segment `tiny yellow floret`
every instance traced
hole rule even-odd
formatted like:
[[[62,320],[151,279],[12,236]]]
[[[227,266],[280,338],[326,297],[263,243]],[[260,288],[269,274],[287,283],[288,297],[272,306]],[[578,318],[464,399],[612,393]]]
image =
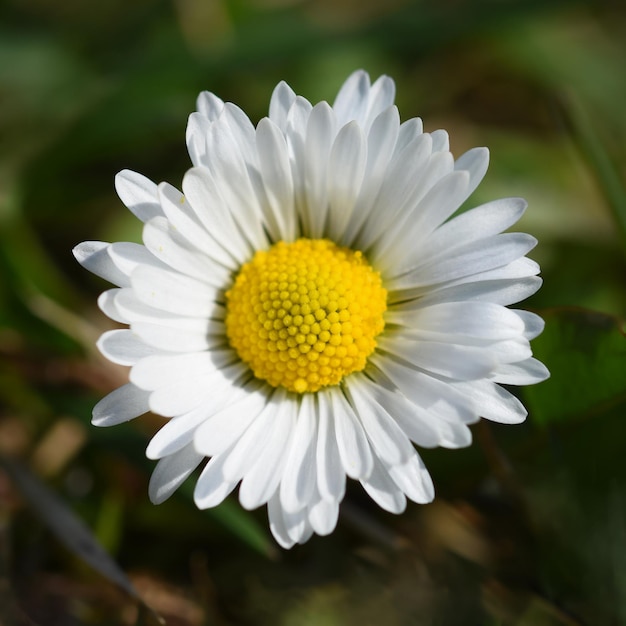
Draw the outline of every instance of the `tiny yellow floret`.
[[[258,251],[250,262],[243,265],[231,289],[226,292],[226,332],[231,345],[256,376],[275,387],[282,386],[295,393],[315,392],[324,387],[338,384],[347,374],[363,370],[370,355],[376,347],[376,337],[383,331],[387,292],[383,287],[380,275],[365,260],[361,252],[339,247],[329,240],[303,239],[291,243],[279,242],[266,251]]]

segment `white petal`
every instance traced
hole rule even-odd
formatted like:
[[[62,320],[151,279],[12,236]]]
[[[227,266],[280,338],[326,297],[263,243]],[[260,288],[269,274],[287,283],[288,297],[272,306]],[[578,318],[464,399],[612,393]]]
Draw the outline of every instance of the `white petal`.
[[[238,481],[231,481],[226,479],[223,474],[223,465],[228,456],[228,451],[222,455],[214,456],[207,464],[198,479],[194,491],[194,501],[197,507],[201,509],[205,509],[214,507],[220,504],[234,489]]]
[[[212,93],[207,91],[203,91],[199,95],[196,102],[197,111],[210,120],[208,121],[213,121],[219,117],[224,107],[224,101]]]
[[[286,140],[281,130],[266,117],[258,125],[256,133],[256,143],[259,156],[259,166],[269,205],[266,220],[274,241],[282,240],[291,241],[295,239],[297,231],[296,215],[294,201],[294,188]]]
[[[308,519],[315,533],[321,536],[329,535],[335,528],[337,524],[339,511],[339,503],[336,501],[330,501],[320,498],[309,508]]]
[[[111,426],[126,422],[143,414],[149,411],[148,399],[150,394],[129,383],[116,389],[100,400],[93,409],[92,422],[95,426]]]
[[[189,116],[186,131],[186,143],[188,152],[193,165],[196,166],[207,166],[209,161],[207,150],[206,138],[208,134],[210,126],[212,122],[205,116],[199,113],[193,113]]]
[[[209,256],[182,237],[165,217],[157,217],[146,223],[143,232],[143,241],[154,257],[164,264],[179,272],[218,288],[225,288],[231,283],[231,273],[221,264],[213,260]]]
[[[140,266],[133,273],[131,280],[134,292],[139,299],[149,306],[167,312],[192,317],[210,317],[214,309],[219,290],[203,282],[177,272],[148,266]]]
[[[389,466],[387,470],[392,479],[408,498],[417,503],[427,503],[432,501],[434,497],[434,486],[430,475],[418,454],[414,453],[409,461],[401,465]]]
[[[313,394],[303,394],[301,401],[293,437],[287,457],[283,476],[280,487],[280,498],[282,506],[287,512],[296,512],[307,506],[311,499],[316,487],[316,471],[317,417],[315,413],[314,398]]]
[[[420,298],[407,303],[408,308],[416,308],[449,302],[474,301],[486,301],[505,306],[516,303],[525,299],[532,295],[541,287],[542,279],[535,276],[512,280],[506,279],[471,282],[438,289],[431,289],[427,294]]]
[[[441,283],[467,277],[505,266],[523,256],[536,245],[537,241],[534,237],[520,233],[505,233],[474,242],[432,257],[408,273],[398,278],[387,280],[388,289],[397,290]]]
[[[550,374],[547,368],[539,361],[533,358],[530,358],[523,361],[499,365],[495,373],[492,377],[493,381],[501,384],[516,385],[528,385],[540,382],[549,378]]]
[[[285,549],[291,548],[296,542],[289,536],[283,516],[283,512],[278,493],[277,491],[272,498],[268,502],[268,516],[270,529],[274,537],[280,546]]]
[[[255,419],[260,415],[267,405],[269,393],[266,387],[262,385],[253,384],[245,387],[239,391],[236,387],[230,391],[231,397],[230,402],[223,404],[222,408],[199,426],[194,436],[194,442],[197,450],[208,456],[220,455],[236,443]]]
[[[437,379],[405,366],[375,352],[370,358],[371,362],[383,372],[413,404],[429,412],[434,419],[451,422],[472,423],[477,420],[477,414],[472,401],[450,384]]]
[[[356,122],[351,122],[341,129],[336,138],[331,151],[328,165],[329,209],[327,231],[328,236],[334,240],[338,240],[343,233],[354,208],[364,176],[367,157],[367,145],[362,131]]]
[[[519,310],[514,310],[515,313],[521,318],[524,323],[525,327],[524,335],[526,339],[531,340],[535,338],[544,331],[545,321],[538,315],[529,311]]]
[[[271,97],[269,109],[269,117],[280,129],[284,131],[287,125],[287,116],[296,98],[294,91],[282,80],[274,90]]]
[[[455,165],[455,171],[463,170],[468,172],[470,176],[470,181],[467,193],[467,198],[473,193],[484,177],[487,171],[489,163],[489,150],[484,147],[478,147],[468,151],[456,160]]]
[[[118,269],[129,277],[138,266],[149,266],[163,269],[166,267],[144,246],[139,244],[128,242],[117,242],[108,247],[107,252]]]
[[[361,484],[370,497],[382,508],[387,511],[398,514],[404,511],[406,507],[406,497],[402,491],[391,478],[379,459],[375,457],[372,471],[370,476],[366,479],[361,479]]]
[[[489,375],[495,368],[498,362],[494,355],[484,348],[443,342],[421,340],[417,341],[411,341],[400,333],[396,338],[388,335],[378,339],[379,348],[407,361],[416,367],[428,372],[458,380],[476,380]]]
[[[421,254],[426,258],[435,254],[440,250],[447,250],[467,243],[499,234],[511,226],[520,219],[527,206],[526,201],[520,198],[507,198],[490,202],[465,212],[442,225],[425,240],[422,244]]]
[[[373,457],[369,442],[361,425],[352,408],[346,399],[341,390],[335,388],[330,391],[329,396],[331,400],[334,417],[335,432],[340,458],[346,474],[352,478],[367,478],[372,471]]]
[[[230,350],[214,351],[167,355],[155,355],[144,358],[131,369],[130,376],[131,382],[142,389],[155,390],[161,387],[170,385],[174,382],[196,377],[209,376],[221,370],[234,361],[234,353]]]
[[[171,417],[185,413],[190,411],[201,405],[211,397],[211,390],[206,383],[205,377],[194,377],[186,379],[172,382],[172,384],[162,387],[150,393],[149,402],[150,409],[157,414],[167,417]]]
[[[436,181],[422,199],[398,218],[397,226],[389,230],[388,236],[383,233],[380,244],[376,248],[371,260],[383,274],[395,275],[413,268],[424,258],[420,244],[441,224],[456,211],[467,196],[470,175],[464,171],[456,171],[447,174]],[[436,170],[432,179],[437,177],[445,170],[447,163],[442,161],[442,170]],[[439,160],[433,157],[432,162],[437,164]]]
[[[516,337],[524,331],[524,325],[522,321],[516,314],[505,307],[487,302],[473,302],[469,301],[436,304],[414,310],[390,311],[386,317],[388,321],[406,326],[408,331],[415,329],[419,332],[424,331],[441,335],[444,340],[446,335],[452,342],[458,338],[464,336],[494,341]]]
[[[340,235],[342,244],[351,246],[355,237],[368,217],[378,195],[395,148],[399,131],[399,114],[396,107],[392,106],[378,116],[372,125],[367,138],[367,160],[360,192],[344,230]]]
[[[255,417],[229,453],[225,461],[223,471],[226,478],[230,480],[238,480],[248,473],[256,461],[259,451],[270,445],[274,434],[274,422],[281,419],[281,415],[283,411],[282,406],[285,402],[286,391],[282,388],[277,388],[267,400],[260,414]]]
[[[120,311],[115,302],[117,296],[121,289],[119,288],[113,288],[101,293],[97,300],[98,306],[103,313],[113,320],[120,323],[126,324],[130,324],[130,319]]]
[[[101,353],[109,360],[117,364],[127,366],[131,366],[141,359],[156,354],[158,351],[154,348],[146,344],[130,330],[126,329],[117,329],[103,333],[97,342],[97,346]]]
[[[373,122],[381,112],[393,105],[395,97],[395,83],[390,77],[382,75],[378,78],[371,87],[369,93],[368,104],[366,114],[360,125],[367,134]]]
[[[227,267],[236,270],[240,264],[248,260],[253,250],[249,243],[237,227],[233,217],[232,209],[221,195],[220,190],[214,178],[207,168],[193,168],[185,174],[183,181],[183,189],[189,201],[189,206],[194,213],[194,222],[200,225],[199,230],[207,232],[207,242],[203,245],[195,244],[198,249],[203,250],[213,258]]]
[[[157,464],[152,474],[149,485],[149,495],[150,499],[153,504],[160,504],[170,497],[180,486],[202,461],[203,457],[196,452],[191,445],[186,447],[171,455],[160,460]]]
[[[267,445],[259,448],[254,463],[244,475],[239,491],[239,500],[243,507],[249,510],[256,508],[267,502],[277,489],[283,477],[288,454],[293,450],[292,443],[298,409],[298,401],[294,398],[285,396],[274,415],[270,438]]]
[[[342,465],[337,442],[331,398],[332,392],[321,391],[317,394],[318,406],[318,431],[316,451],[317,483],[319,492],[324,499],[330,501],[341,501],[345,493],[346,476]]]
[[[131,211],[139,219],[144,222],[158,215],[164,215],[159,201],[156,184],[151,181],[146,177],[138,173],[128,170],[123,170],[116,175],[115,180],[115,188],[121,200]]]
[[[303,227],[308,236],[314,238],[320,238],[323,232],[328,208],[328,193],[330,185],[327,181],[329,174],[329,157],[335,134],[335,118],[333,110],[326,102],[321,102],[312,108],[308,121],[305,143],[305,171],[304,187],[306,202],[303,215]]]
[[[518,399],[509,392],[498,385],[486,380],[469,383],[460,383],[456,386],[474,402],[481,417],[496,422],[508,424],[518,424],[525,420],[527,411]]]
[[[404,463],[410,458],[414,450],[406,435],[389,414],[380,404],[371,401],[364,391],[366,384],[364,377],[353,375],[346,380],[346,387],[349,395],[349,399],[356,413],[377,456],[392,465]]]
[[[115,285],[122,287],[127,287],[131,284],[128,276],[119,269],[113,262],[107,251],[111,245],[105,242],[93,241],[87,241],[79,244],[72,250],[74,256],[79,263],[89,271]]]
[[[230,207],[231,215],[240,227],[245,237],[250,243],[255,251],[267,248],[268,241],[264,228],[264,222],[260,204],[253,187],[246,163],[243,158],[237,140],[230,127],[227,120],[221,118],[211,126],[208,137],[208,148],[211,154],[210,169],[216,187],[226,207]]]
[[[370,90],[370,80],[368,74],[362,70],[358,70],[349,76],[340,89],[335,99],[333,106],[340,128],[350,121],[356,120],[362,123],[365,118],[368,105],[368,98]]]
[[[433,142],[433,153],[440,152],[449,152],[449,137],[447,131],[439,129],[432,132],[431,135]]]
[[[364,376],[360,375],[361,393],[365,395],[371,404],[380,406],[388,413],[407,436],[418,445],[429,448],[435,447],[439,442],[438,432],[433,423],[433,416],[421,407],[412,403],[404,396],[396,391],[391,391],[376,382],[372,382]],[[357,373],[352,375],[356,377]]]

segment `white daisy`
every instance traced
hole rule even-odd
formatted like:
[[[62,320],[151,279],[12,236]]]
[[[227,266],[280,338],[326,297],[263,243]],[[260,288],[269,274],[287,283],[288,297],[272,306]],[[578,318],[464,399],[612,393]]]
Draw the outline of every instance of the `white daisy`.
[[[130,382],[101,400],[93,410],[94,425],[115,425],[151,411],[170,419],[151,440],[146,455],[158,461],[149,486],[152,502],[164,502],[207,457],[195,487],[195,502],[199,508],[215,507],[239,485],[239,502],[249,510],[267,503],[271,532],[282,547],[333,531],[348,477],[359,481],[371,498],[385,510],[400,514],[408,498],[421,504],[433,500],[433,483],[414,446],[457,448],[471,444],[469,425],[481,417],[501,423],[521,423],[527,414],[521,403],[499,384],[530,385],[548,377],[547,369],[531,356],[529,340],[541,332],[544,323],[536,314],[505,308],[539,289],[538,265],[524,256],[537,242],[527,234],[501,233],[519,219],[527,204],[521,199],[500,199],[451,218],[485,176],[489,151],[477,147],[454,161],[445,131],[424,133],[419,118],[400,123],[393,81],[385,75],[372,84],[364,71],[349,76],[332,106],[323,101],[313,106],[283,82],[274,89],[268,115],[255,127],[240,109],[204,91],[187,127],[187,144],[193,165],[182,181],[183,194],[165,182],[157,186],[139,174],[124,170],[115,178],[119,197],[144,224],[143,244],[84,242],[73,251],[82,266],[118,286],[103,293],[98,302],[105,315],[130,327],[103,333],[98,346],[107,359],[130,367]]]

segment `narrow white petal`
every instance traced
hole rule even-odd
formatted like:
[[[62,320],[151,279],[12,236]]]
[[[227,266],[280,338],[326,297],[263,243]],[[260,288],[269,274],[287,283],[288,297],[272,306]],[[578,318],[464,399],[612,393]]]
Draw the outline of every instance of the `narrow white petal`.
[[[197,226],[202,231],[206,230],[208,236],[204,245],[200,246],[195,242],[196,247],[208,254],[226,267],[236,270],[240,264],[248,260],[252,253],[253,249],[238,228],[233,217],[232,209],[221,195],[219,187],[210,171],[205,168],[193,168],[185,174],[183,181],[183,189],[189,202],[189,206],[194,213],[194,222],[205,227]]]
[[[211,92],[206,91],[202,91],[199,95],[196,101],[196,107],[198,112],[200,113],[210,121],[213,121],[219,117],[224,107],[224,101]]]
[[[153,504],[160,504],[169,498],[180,486],[202,461],[203,456],[198,454],[192,447],[188,445],[177,452],[160,460],[157,464],[151,476],[149,484],[149,495],[150,499]]]
[[[521,310],[514,310],[515,313],[521,318],[524,323],[525,327],[524,335],[526,339],[531,340],[535,338],[544,331],[545,321],[538,315],[529,311]]]
[[[431,135],[433,142],[433,148],[432,146],[433,153],[440,152],[445,152],[449,151],[449,137],[447,131],[439,129],[432,132]]]
[[[372,470],[373,456],[369,442],[361,425],[352,408],[340,389],[332,389],[329,393],[333,409],[335,430],[339,453],[345,473],[353,479],[368,478]]]
[[[331,239],[338,240],[343,233],[355,206],[356,201],[359,195],[364,177],[367,158],[367,145],[362,130],[356,122],[351,122],[342,128],[337,135],[330,154],[328,166],[328,184],[329,192],[328,197],[329,209],[326,232]]]
[[[207,117],[199,113],[194,112],[189,115],[186,131],[186,142],[187,148],[191,161],[194,166],[207,166],[208,162],[206,139],[211,123]]]
[[[323,234],[328,208],[328,193],[330,185],[327,180],[330,174],[329,163],[329,158],[335,135],[335,118],[333,110],[326,102],[321,102],[312,108],[308,121],[305,143],[305,171],[304,187],[306,203],[303,215],[303,226],[307,235],[313,238],[320,238]]]
[[[128,242],[117,242],[108,247],[107,252],[118,269],[129,277],[137,267],[144,266],[148,266],[165,269],[165,266],[144,246],[139,244]]]
[[[409,461],[401,465],[390,466],[386,468],[391,478],[407,497],[413,501],[421,504],[431,502],[434,498],[434,487],[432,479],[424,464],[418,454],[414,453]]]
[[[362,123],[367,112],[368,102],[368,98],[370,90],[370,80],[368,74],[362,70],[358,70],[349,76],[340,89],[333,104],[333,107],[340,127],[353,120],[356,120]]]
[[[210,317],[212,313],[220,291],[214,287],[190,277],[177,272],[149,266],[140,266],[133,273],[131,280],[134,292],[139,300],[151,307],[167,312],[190,317]]]
[[[230,480],[239,480],[250,471],[256,460],[260,451],[271,444],[274,433],[274,421],[280,418],[282,412],[281,406],[284,402],[286,391],[279,387],[267,400],[260,414],[257,415],[229,453],[224,464],[224,476]]]
[[[397,391],[390,391],[376,381],[372,381],[359,374],[361,390],[371,404],[380,406],[391,416],[401,430],[414,442],[423,447],[431,448],[438,445],[439,439],[437,430],[433,424],[433,416],[421,407],[412,403],[403,395]]]
[[[194,501],[197,507],[201,509],[205,509],[214,507],[222,503],[225,498],[232,492],[238,481],[232,481],[225,478],[223,472],[223,465],[228,456],[228,451],[222,455],[214,456],[207,464],[198,478],[194,491]]]
[[[221,409],[199,426],[194,436],[194,442],[197,450],[208,456],[212,456],[223,453],[227,449],[232,447],[244,433],[253,421],[259,416],[266,406],[269,393],[264,386],[259,387],[254,384],[244,387],[240,392],[235,388],[230,391],[230,402],[224,403]]]
[[[278,492],[276,492],[272,498],[268,501],[268,517],[270,529],[277,542],[282,548],[287,549],[291,548],[297,542],[289,536],[283,516],[283,511]]]
[[[267,502],[277,489],[284,475],[287,458],[293,448],[292,444],[298,409],[298,401],[294,398],[285,396],[274,415],[271,432],[268,444],[258,449],[254,463],[244,475],[239,491],[239,499],[242,506],[248,510],[256,508]]]
[[[520,233],[505,233],[465,245],[450,251],[446,251],[423,262],[408,273],[396,278],[387,279],[388,288],[394,290],[406,289],[446,282],[482,273],[505,266],[523,256],[536,245],[537,241],[534,237]]]
[[[455,163],[455,170],[459,171],[463,170],[468,172],[470,176],[470,181],[467,193],[467,198],[474,192],[484,177],[487,171],[489,163],[489,150],[483,146],[469,150],[458,158]]]
[[[367,384],[363,376],[353,375],[345,381],[350,401],[360,422],[364,429],[373,449],[379,458],[392,465],[404,463],[409,459],[413,452],[413,448],[407,436],[385,409],[379,403],[371,402],[371,398],[367,396],[363,389]]]
[[[332,391],[321,391],[317,394],[318,406],[318,431],[316,451],[317,483],[318,489],[323,499],[330,501],[341,501],[345,493],[346,476],[342,465],[337,443],[331,397]]]
[[[224,206],[229,207],[233,218],[237,223],[254,250],[267,249],[268,241],[264,228],[264,222],[260,204],[253,187],[247,165],[243,158],[236,138],[226,120],[220,119],[211,126],[208,137],[208,147],[212,156],[210,164],[210,170],[216,187],[224,202]]]
[[[505,389],[490,381],[484,380],[470,383],[458,383],[456,387],[473,400],[481,417],[496,422],[508,424],[518,424],[525,420],[527,411],[518,399]]]
[[[431,290],[421,298],[405,303],[409,309],[451,302],[474,301],[484,301],[506,306],[522,301],[532,295],[541,287],[542,279],[535,276],[525,278],[480,281],[455,285],[451,287],[437,288]],[[390,312],[396,308],[390,307]]]
[[[361,125],[365,132],[368,132],[372,124],[379,114],[394,103],[395,95],[395,83],[390,77],[383,75],[378,78],[370,88],[367,110]]]
[[[403,492],[391,478],[389,474],[379,459],[375,456],[371,475],[366,479],[361,479],[360,481],[363,487],[368,494],[381,508],[392,513],[398,514],[404,511],[406,507],[406,498]]]
[[[308,520],[315,533],[321,536],[329,535],[335,528],[337,524],[339,512],[339,503],[336,501],[329,501],[319,497],[309,508]]]
[[[117,306],[115,301],[117,296],[121,290],[120,288],[113,288],[101,293],[97,301],[98,306],[102,312],[114,321],[125,324],[129,324],[130,320]]]
[[[435,374],[457,380],[476,380],[489,375],[495,368],[498,362],[493,354],[481,347],[477,347],[443,342],[421,340],[417,341],[410,341],[400,333],[396,338],[388,335],[378,339],[378,344],[381,349],[407,361],[416,367]]]
[[[284,131],[287,125],[287,116],[296,98],[295,92],[282,80],[274,90],[271,97],[269,109],[269,117],[280,129]]]
[[[149,411],[149,394],[133,385],[130,382],[116,389],[100,400],[93,409],[92,420],[92,424],[96,426],[111,426],[126,422],[143,414]]]
[[[342,233],[340,241],[346,245],[351,246],[361,227],[368,217],[378,195],[395,148],[399,131],[399,114],[396,106],[391,106],[377,117],[374,121],[367,137],[367,159],[361,188],[353,210]]]
[[[316,471],[317,417],[315,413],[314,397],[311,393],[302,396],[293,438],[286,460],[283,477],[280,486],[280,498],[282,506],[286,511],[293,512],[301,510],[309,503],[316,488]]]
[[[126,329],[117,329],[115,330],[107,331],[101,335],[97,343],[97,346],[101,353],[109,360],[119,365],[130,366],[134,365],[141,359],[157,354],[158,350],[153,347],[146,344],[130,330]]]
[[[492,380],[497,383],[511,385],[528,385],[540,382],[549,378],[550,374],[548,370],[541,362],[534,358],[530,358],[523,361],[499,365],[495,373],[492,377]]]
[[[211,390],[206,384],[205,376],[195,376],[194,377],[172,382],[172,384],[162,387],[150,393],[149,400],[149,404],[150,410],[165,417],[172,417],[186,413],[201,405],[211,397]]]
[[[259,166],[269,206],[269,210],[265,217],[274,241],[282,240],[291,241],[295,239],[297,232],[296,214],[294,202],[294,187],[286,140],[279,127],[271,122],[268,118],[264,118],[258,125],[256,133],[256,144],[259,157]]]
[[[126,287],[130,286],[130,282],[129,277],[116,266],[109,255],[108,250],[111,244],[105,242],[95,241],[87,241],[79,244],[72,250],[74,256],[79,263],[89,271],[98,276],[119,287]]]
[[[130,372],[130,378],[131,382],[142,389],[153,390],[193,377],[209,376],[221,370],[234,361],[234,353],[230,350],[217,351],[147,356],[137,363]]]
[[[156,184],[151,181],[146,177],[138,173],[128,170],[123,170],[116,175],[115,180],[115,187],[119,197],[137,218],[144,222],[158,215],[163,215],[163,211],[160,204]]]
[[[182,237],[165,217],[157,217],[146,223],[143,232],[143,240],[147,249],[162,263],[179,272],[218,288],[226,288],[232,280],[230,271]]]
[[[422,243],[420,252],[425,259],[441,250],[448,250],[467,243],[499,234],[517,222],[525,211],[527,205],[526,201],[520,198],[506,198],[490,202],[465,212],[442,225],[436,230]]]

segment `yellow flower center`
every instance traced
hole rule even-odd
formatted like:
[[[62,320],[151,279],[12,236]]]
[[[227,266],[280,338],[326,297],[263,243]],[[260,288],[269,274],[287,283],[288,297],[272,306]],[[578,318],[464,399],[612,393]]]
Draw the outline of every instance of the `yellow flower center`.
[[[368,357],[376,347],[375,337],[384,329],[384,315],[387,291],[382,286],[380,275],[371,268],[360,252],[340,247],[327,240],[300,239],[292,243],[279,242],[267,251],[260,251],[242,267],[233,286],[227,293],[226,332],[232,346],[258,377],[275,387],[282,386],[296,393],[314,392],[325,386],[338,384],[347,374],[364,369]]]

